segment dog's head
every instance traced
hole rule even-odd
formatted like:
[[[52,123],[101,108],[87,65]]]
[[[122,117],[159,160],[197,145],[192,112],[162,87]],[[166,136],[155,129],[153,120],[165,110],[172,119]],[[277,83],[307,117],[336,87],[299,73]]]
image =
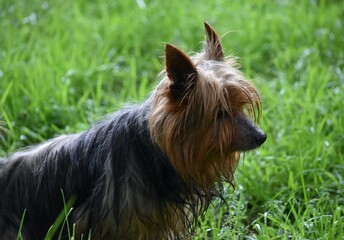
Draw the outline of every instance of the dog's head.
[[[209,24],[205,23],[206,41],[204,50],[200,53],[190,57],[181,50],[171,45],[166,44],[166,66],[163,79],[155,91],[149,121],[150,132],[153,140],[164,152],[169,158],[176,169],[187,182],[194,182],[205,190],[212,188],[215,182],[221,181],[222,176],[231,182],[241,152],[257,148],[266,141],[266,135],[257,125],[261,115],[261,101],[257,90],[243,75],[236,67],[234,60],[230,58],[226,59],[217,33]]]

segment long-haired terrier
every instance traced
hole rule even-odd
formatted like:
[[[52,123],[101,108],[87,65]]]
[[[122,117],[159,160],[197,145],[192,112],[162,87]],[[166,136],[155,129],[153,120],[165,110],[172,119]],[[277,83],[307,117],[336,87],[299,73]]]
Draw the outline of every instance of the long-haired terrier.
[[[205,22],[206,38],[204,52],[189,56],[174,46],[167,44],[165,51],[165,68],[161,74],[161,81],[147,99],[139,105],[127,107],[116,112],[80,134],[64,135],[0,160],[0,239],[15,239],[19,233],[24,239],[43,239],[60,213],[64,211],[66,200],[74,199],[73,206],[66,216],[69,229],[73,229],[74,239],[109,239],[184,239],[191,238],[198,219],[206,211],[214,196],[221,196],[219,188],[223,180],[233,184],[235,171],[241,152],[259,147],[266,139],[266,135],[256,124],[261,116],[261,104],[260,97],[255,87],[247,80],[237,68],[234,60],[225,57],[218,35],[212,27]],[[67,239],[68,235],[65,226],[60,228],[60,239]]]

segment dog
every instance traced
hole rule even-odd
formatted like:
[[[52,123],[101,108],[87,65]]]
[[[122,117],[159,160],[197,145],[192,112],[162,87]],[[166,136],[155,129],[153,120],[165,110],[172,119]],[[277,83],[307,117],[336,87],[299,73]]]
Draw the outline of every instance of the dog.
[[[60,225],[56,239],[69,239],[72,231],[75,239],[188,239],[192,238],[200,216],[206,211],[214,197],[221,197],[219,186],[225,181],[234,185],[234,173],[241,153],[261,146],[266,140],[266,135],[257,125],[262,114],[261,98],[255,86],[247,80],[238,69],[234,59],[225,57],[219,37],[213,27],[205,23],[206,39],[204,49],[199,53],[189,56],[173,45],[166,44],[165,53],[165,68],[160,74],[160,81],[146,100],[139,104],[125,107],[102,120],[82,133],[60,136],[39,145],[20,151],[0,160],[0,239],[16,239],[19,234],[24,239],[43,239],[60,214],[64,212],[65,224]],[[67,213],[66,206],[72,204]]]

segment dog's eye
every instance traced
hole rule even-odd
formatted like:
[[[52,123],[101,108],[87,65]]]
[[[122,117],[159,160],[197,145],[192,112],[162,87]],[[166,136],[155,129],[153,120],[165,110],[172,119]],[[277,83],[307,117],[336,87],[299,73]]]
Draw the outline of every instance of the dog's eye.
[[[230,119],[230,116],[227,111],[220,110],[222,111],[218,111],[217,116],[217,120],[225,120]]]

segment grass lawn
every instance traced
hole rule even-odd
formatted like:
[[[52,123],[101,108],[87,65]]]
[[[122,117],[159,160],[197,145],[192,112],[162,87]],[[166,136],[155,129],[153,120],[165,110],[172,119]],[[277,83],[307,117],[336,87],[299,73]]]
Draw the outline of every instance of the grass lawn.
[[[76,1],[2,0],[0,4],[0,156],[7,155],[21,147],[37,143],[62,133],[70,133],[84,130],[103,115],[117,109],[125,102],[142,100],[156,84],[157,74],[163,67],[163,58],[165,42],[171,43],[188,52],[200,51],[204,39],[203,20],[209,21],[223,37],[223,46],[227,53],[239,56],[244,74],[260,89],[263,100],[263,116],[260,125],[268,135],[268,140],[260,149],[245,154],[236,173],[236,189],[227,188],[224,194],[228,204],[215,202],[204,217],[198,230],[196,239],[344,239],[344,9],[344,1],[326,0],[272,0],[240,1],[236,0],[202,1],[174,1],[122,0]]]

